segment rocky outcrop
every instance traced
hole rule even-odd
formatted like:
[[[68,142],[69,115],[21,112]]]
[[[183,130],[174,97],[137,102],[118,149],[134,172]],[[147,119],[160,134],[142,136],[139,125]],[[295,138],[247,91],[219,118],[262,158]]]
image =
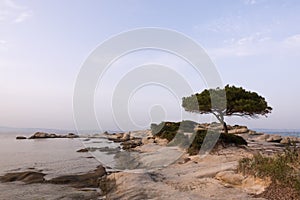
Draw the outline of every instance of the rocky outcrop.
[[[233,134],[242,134],[250,132],[248,131],[250,130],[246,127],[237,127],[235,128],[234,128],[230,130],[228,130],[228,133]]]
[[[24,139],[28,139],[24,136],[16,136],[16,139],[20,140]]]
[[[265,191],[266,188],[271,184],[271,180],[269,178],[263,179],[257,177],[249,176],[244,176],[241,174],[236,173],[233,171],[223,171],[218,173],[215,177],[219,181],[226,186],[228,186],[240,188],[250,194],[260,194]]]
[[[22,172],[18,172],[8,173],[0,177],[0,181],[3,182],[9,182],[20,181],[28,184],[37,183],[41,183],[45,181],[44,177],[46,174],[40,172],[34,171],[26,171]]]
[[[106,134],[108,140],[115,142],[122,143],[120,142],[125,142],[129,140],[130,140],[130,134],[128,133],[115,133],[113,134]]]
[[[92,152],[99,151],[108,153],[113,154],[114,154],[120,151],[120,147],[112,148],[105,146],[107,147],[88,147],[77,150],[76,152],[83,153],[88,152]]]
[[[243,180],[246,179],[241,174],[237,174],[232,171],[221,171],[223,172],[219,172],[215,177],[216,179],[231,185],[241,185]]]
[[[90,150],[86,148],[82,148],[84,149],[80,149],[75,152],[77,152],[81,153],[88,152]]]
[[[35,132],[37,133],[33,133],[35,134],[31,136],[27,139],[39,139],[54,138],[78,138],[79,136],[73,133],[69,133],[66,135],[60,135],[52,133],[39,132]]]
[[[126,141],[121,143],[122,147],[122,149],[127,150],[129,150],[139,146],[142,145],[142,139],[138,138],[134,138],[136,139],[128,140]]]
[[[154,143],[155,138],[153,137],[144,137],[146,138],[142,138],[142,141],[143,145],[147,144]]]
[[[161,146],[165,146],[170,142],[166,139],[164,139],[157,137],[156,137],[154,141],[154,143],[155,143]]]
[[[281,141],[279,142],[282,144],[288,145],[289,143],[289,145],[297,143],[299,143],[300,141],[297,137],[283,137]]]
[[[267,134],[265,134],[252,138],[252,141],[263,142],[267,141],[267,139],[271,136]]]
[[[19,181],[23,182],[27,184],[38,183],[64,184],[68,184],[72,186],[73,187],[79,188],[92,187],[97,188],[99,185],[99,181],[98,179],[103,176],[106,175],[106,171],[104,167],[100,165],[94,171],[83,174],[77,175],[67,175],[54,178],[47,180],[44,179],[45,174],[39,171],[30,171],[18,172],[8,173],[0,177],[0,181],[3,182],[10,182]]]
[[[144,138],[138,138],[130,134],[132,133],[129,132],[127,133],[120,133],[110,134],[106,134],[108,140],[110,140],[114,142],[120,143],[122,147],[122,149],[127,150],[131,150],[143,144],[142,140],[143,141],[145,142],[147,140]],[[153,141],[154,143],[154,140]]]
[[[197,131],[207,130],[209,129],[218,130],[222,132],[224,132],[223,129],[223,125],[222,125],[219,123],[214,123],[208,124],[210,123],[206,123],[202,124],[197,124],[194,130]],[[227,125],[228,133],[233,134],[239,134],[248,133],[251,131],[245,126],[241,126],[237,125],[233,126]],[[254,133],[253,131],[250,133]]]
[[[68,184],[76,188],[95,187],[99,187],[99,178],[100,178],[105,175],[106,175],[106,171],[104,167],[100,165],[96,170],[84,174],[76,175],[67,175],[54,178],[50,180],[46,181],[47,183],[58,184]]]
[[[279,135],[270,135],[269,139],[268,137],[266,141],[269,142],[280,143],[282,139],[283,138]]]

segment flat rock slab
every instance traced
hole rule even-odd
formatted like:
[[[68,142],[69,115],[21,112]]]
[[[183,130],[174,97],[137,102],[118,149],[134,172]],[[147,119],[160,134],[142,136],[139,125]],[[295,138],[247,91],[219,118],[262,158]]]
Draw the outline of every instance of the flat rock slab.
[[[3,182],[8,182],[21,181],[28,184],[37,183],[41,183],[45,181],[44,177],[46,174],[40,172],[32,171],[23,171],[25,172],[20,172],[8,173],[0,177],[0,181]]]

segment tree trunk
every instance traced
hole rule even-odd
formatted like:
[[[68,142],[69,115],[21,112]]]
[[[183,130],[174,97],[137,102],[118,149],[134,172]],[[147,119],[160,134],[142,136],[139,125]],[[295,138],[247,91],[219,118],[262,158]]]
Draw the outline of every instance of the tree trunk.
[[[226,122],[223,121],[223,127],[225,134],[228,134],[228,128]]]
[[[223,126],[224,132],[226,134],[228,134],[228,128],[226,122],[224,120],[224,113],[223,115],[220,111],[219,113],[213,113],[218,120]]]
[[[228,134],[228,128],[226,122],[224,120],[224,115],[222,114],[218,115],[221,116],[219,118],[222,125],[223,125],[224,133],[227,134]]]

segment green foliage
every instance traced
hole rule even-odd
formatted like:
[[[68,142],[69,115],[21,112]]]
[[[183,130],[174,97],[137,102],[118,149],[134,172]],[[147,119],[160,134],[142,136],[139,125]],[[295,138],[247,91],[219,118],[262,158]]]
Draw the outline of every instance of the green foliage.
[[[300,166],[300,154],[296,147],[293,148],[287,147],[284,153],[274,155],[273,157],[268,156],[264,156],[260,154],[256,154],[253,158],[245,158],[240,160],[238,170],[244,174],[249,174],[263,178],[264,177],[270,177],[274,181],[284,185],[288,187],[292,186],[300,193],[300,178],[299,174]]]
[[[199,152],[203,143],[205,137],[207,133],[208,132],[203,130],[201,131],[197,131],[197,132],[193,141],[189,148],[188,147],[187,152],[191,155],[197,155]]]
[[[239,116],[252,117],[254,118],[260,115],[266,116],[267,114],[271,113],[272,109],[267,103],[264,97],[260,96],[255,92],[247,91],[241,87],[230,86],[228,85],[223,89],[218,88],[216,89],[205,89],[203,92],[194,94],[188,97],[183,97],[182,102],[182,106],[186,111],[198,113],[202,114],[206,114],[213,113],[221,123],[224,124],[224,116],[230,116],[234,115]]]
[[[180,124],[178,121],[178,123],[174,122],[161,122],[161,123],[157,125],[158,124],[151,124],[151,128],[152,134],[163,139],[167,139],[169,141],[173,140],[179,128]]]
[[[245,141],[242,137],[232,134],[221,134],[219,140],[225,144],[230,144],[243,145],[247,145],[246,139]]]
[[[186,120],[185,122],[185,120],[181,122],[162,122],[159,124],[151,124],[151,130],[153,134],[154,135],[164,139],[166,139],[169,141],[173,140],[178,131],[183,132],[188,132],[193,133],[194,131],[194,129],[197,123],[192,121]]]
[[[189,148],[187,150],[190,155],[194,155],[198,154],[203,144],[205,138],[207,134],[214,134],[203,130],[200,131],[197,131],[197,132],[193,141]],[[227,134],[221,133],[219,138],[217,142],[219,144],[221,144],[225,146],[228,145],[233,145],[238,146],[243,145],[247,145],[247,143],[242,137],[232,134]],[[213,141],[206,141],[205,145],[209,146],[214,144],[211,143],[209,143]]]
[[[168,140],[170,146],[176,145],[187,149],[187,151],[190,155],[194,155],[198,154],[203,144],[205,138],[207,134],[214,134],[204,130],[200,130],[195,132],[194,129],[197,124],[196,122],[188,121],[184,121],[180,122],[163,122],[159,124],[151,124],[151,129],[154,136],[160,138]],[[247,145],[247,143],[242,137],[232,134],[221,134],[217,142],[223,145]],[[209,146],[215,144],[209,143],[214,141],[207,140],[205,144]],[[192,134],[189,136],[185,135],[184,132]]]
[[[173,140],[168,143],[168,146],[178,146],[182,148],[186,148],[189,147],[189,146],[191,142],[190,140],[194,139],[192,138],[191,138],[183,133],[182,132],[178,132],[180,133],[177,133],[173,139]]]

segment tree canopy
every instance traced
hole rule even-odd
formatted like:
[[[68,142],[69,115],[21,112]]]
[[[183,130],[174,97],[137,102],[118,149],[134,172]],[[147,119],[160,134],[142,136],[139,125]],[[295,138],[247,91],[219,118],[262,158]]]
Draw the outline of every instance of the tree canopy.
[[[255,92],[247,91],[241,87],[230,86],[228,85],[223,89],[218,88],[214,89],[206,89],[200,93],[197,93],[187,97],[183,97],[182,101],[182,105],[185,110],[191,112],[202,114],[213,114],[224,126],[225,132],[227,132],[227,128],[226,124],[224,120],[224,116],[238,116],[256,118],[260,115],[267,116],[267,114],[271,113],[272,109],[268,104],[265,99],[265,98],[259,95]]]

